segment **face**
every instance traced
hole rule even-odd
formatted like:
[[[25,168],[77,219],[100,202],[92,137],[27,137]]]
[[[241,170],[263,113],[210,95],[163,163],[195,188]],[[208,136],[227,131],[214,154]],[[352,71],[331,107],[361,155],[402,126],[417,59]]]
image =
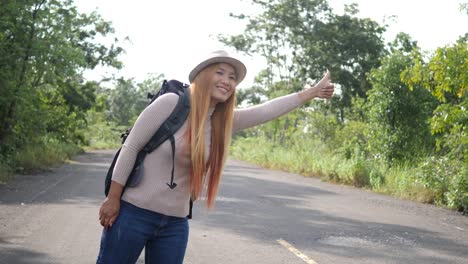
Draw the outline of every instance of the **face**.
[[[218,103],[224,102],[232,96],[235,90],[237,83],[237,79],[236,74],[234,68],[230,65],[225,63],[221,63],[216,66],[216,69],[214,75],[210,84],[211,96],[211,107],[214,107]]]

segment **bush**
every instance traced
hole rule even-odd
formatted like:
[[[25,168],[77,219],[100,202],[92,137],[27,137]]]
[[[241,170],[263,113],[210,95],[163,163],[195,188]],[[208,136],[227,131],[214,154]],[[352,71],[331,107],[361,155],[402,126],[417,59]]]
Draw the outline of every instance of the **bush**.
[[[44,169],[48,167],[56,165],[65,160],[70,158],[73,155],[83,151],[79,147],[73,144],[61,142],[53,138],[43,138],[42,141],[37,144],[28,145],[22,149],[18,150],[16,154],[13,158],[13,164],[15,164],[15,171],[22,173],[28,173]]]
[[[365,187],[370,185],[369,173],[369,169],[365,161],[360,159],[356,159],[355,162],[351,172],[353,181],[352,184],[357,187]]]
[[[89,111],[87,119],[88,123],[87,129],[84,133],[86,140],[85,144],[90,147],[94,149],[101,149],[116,148],[120,146],[121,142],[120,136],[128,127],[118,126],[113,122],[107,121],[103,113]]]
[[[2,162],[0,162],[0,183],[5,183],[10,177],[12,173],[12,171],[10,167],[6,164]]]
[[[422,163],[420,171],[417,174],[417,180],[426,188],[431,190],[434,194],[434,201],[436,204],[445,205],[452,209],[456,209],[460,211],[466,211],[468,207],[468,178],[467,165],[460,161],[451,159],[448,157],[437,157],[431,156]]]
[[[366,136],[367,126],[364,122],[354,121],[350,121],[345,123],[343,127],[337,132],[332,145],[336,146],[336,152],[341,155],[348,159],[358,158],[367,156],[365,150],[367,143]]]
[[[449,208],[457,209],[459,211],[464,212],[464,214],[468,214],[468,173],[466,169],[453,177],[451,184],[448,189],[448,190],[445,194],[445,199],[447,200],[447,204]]]
[[[369,183],[372,189],[377,190],[381,189],[385,184],[385,177],[384,175],[379,168],[375,167],[372,167],[369,173]]]

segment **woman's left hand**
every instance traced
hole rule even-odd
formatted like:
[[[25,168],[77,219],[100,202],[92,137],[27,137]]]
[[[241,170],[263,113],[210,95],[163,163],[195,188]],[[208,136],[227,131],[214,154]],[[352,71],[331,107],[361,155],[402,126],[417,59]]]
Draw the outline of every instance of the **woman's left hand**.
[[[331,81],[330,76],[330,71],[329,73],[328,69],[322,78],[318,83],[311,87],[306,86],[306,87],[303,91],[299,92],[299,95],[304,102],[306,102],[314,98],[329,99],[333,96],[334,90],[334,85]]]

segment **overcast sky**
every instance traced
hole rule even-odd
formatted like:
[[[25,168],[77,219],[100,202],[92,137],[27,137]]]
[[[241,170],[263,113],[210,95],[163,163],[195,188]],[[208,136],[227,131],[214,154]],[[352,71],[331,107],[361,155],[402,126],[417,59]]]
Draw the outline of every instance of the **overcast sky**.
[[[232,34],[241,33],[245,25],[238,20],[229,17],[229,13],[253,13],[255,9],[248,0],[137,0],[127,1],[105,0],[74,0],[80,11],[86,12],[97,11],[105,20],[112,21],[116,34],[121,39],[128,35],[131,41],[120,44],[125,48],[126,52],[121,58],[125,66],[120,72],[111,71],[118,76],[133,77],[138,81],[145,79],[148,73],[162,73],[169,79],[178,79],[188,83],[188,74],[191,69],[200,58],[214,50],[223,49],[230,50],[216,40],[216,35],[223,33]],[[433,50],[438,47],[452,43],[461,35],[468,32],[468,15],[459,11],[459,4],[468,0],[356,0],[352,1],[344,0],[330,0],[331,6],[338,12],[342,11],[344,5],[354,2],[359,4],[360,17],[369,17],[380,23],[386,17],[393,15],[397,17],[395,22],[390,22],[390,27],[385,36],[389,42],[397,33],[402,31],[408,33],[425,50]],[[264,66],[264,59],[241,56],[248,69],[248,73],[245,80],[239,87],[247,87],[252,83],[255,76]],[[85,75],[91,79],[97,79],[104,74],[105,69],[97,69]]]

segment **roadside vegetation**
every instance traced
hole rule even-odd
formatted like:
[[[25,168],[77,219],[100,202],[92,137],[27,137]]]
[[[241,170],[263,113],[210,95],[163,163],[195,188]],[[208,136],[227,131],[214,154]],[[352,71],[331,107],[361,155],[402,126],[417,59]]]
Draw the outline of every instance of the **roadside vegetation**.
[[[422,50],[408,34],[401,32],[389,44],[382,39],[387,27],[372,20],[358,17],[358,5],[348,5],[343,14],[336,14],[325,0],[313,1],[280,0],[266,1],[251,0],[262,12],[254,14],[232,14],[247,26],[241,35],[218,35],[219,41],[241,53],[262,55],[267,62],[267,68],[258,74],[252,87],[237,90],[238,107],[244,107],[302,89],[304,84],[320,78],[328,68],[337,87],[337,95],[330,101],[314,101],[279,119],[236,135],[231,151],[233,157],[269,167],[298,173],[341,184],[347,184],[408,199],[468,212],[468,187],[467,142],[468,33],[460,37],[456,42],[429,52]],[[104,76],[101,81],[88,81],[83,76],[83,72],[101,67],[122,68],[119,56],[125,51],[120,46],[122,40],[115,39],[113,25],[95,13],[85,14],[79,13],[71,0],[37,0],[19,1],[7,0],[0,5],[0,182],[6,182],[14,175],[33,172],[53,166],[88,148],[117,148],[120,143],[120,136],[132,123],[147,103],[146,94],[160,88],[164,75],[153,74],[140,83],[132,79]],[[460,12],[468,13],[467,5],[461,5]],[[113,39],[102,44],[101,39]]]
[[[382,35],[386,30],[386,25],[381,25],[374,21],[357,17],[358,9],[357,5],[347,5],[344,14],[335,14],[326,1],[252,1],[263,10],[258,14],[232,14],[247,25],[241,35],[220,35],[219,39],[227,45],[249,54],[260,54],[266,59],[268,68],[258,75],[256,84],[251,89],[241,90],[238,94],[238,102],[243,106],[254,104],[288,93],[300,90],[303,84],[319,78],[327,68],[339,89],[338,95],[329,102],[315,101],[282,118],[245,132],[235,138],[231,152],[234,157],[269,167],[322,178],[323,180],[365,188],[399,197],[442,206],[468,213],[468,137],[466,127],[468,123],[468,33],[462,36],[455,42],[431,52],[422,50],[408,34],[401,32],[391,43],[384,43]],[[468,14],[467,5],[461,5],[460,11]]]

